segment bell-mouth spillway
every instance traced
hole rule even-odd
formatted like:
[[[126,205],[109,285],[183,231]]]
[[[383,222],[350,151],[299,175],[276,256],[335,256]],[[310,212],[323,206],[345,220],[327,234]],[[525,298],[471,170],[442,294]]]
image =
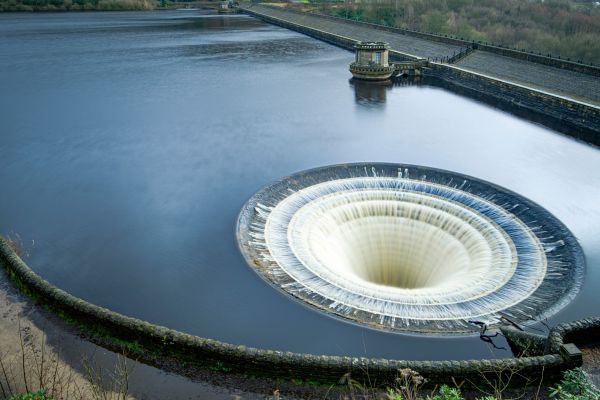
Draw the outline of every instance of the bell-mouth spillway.
[[[580,246],[567,228],[544,208],[513,192],[482,180],[457,173],[419,166],[375,163],[362,163],[328,166],[301,172],[282,179],[260,190],[244,206],[238,219],[237,232],[239,246],[249,265],[268,282],[288,295],[332,316],[380,330],[416,333],[452,334],[470,333],[480,329],[468,321],[476,320],[491,325],[498,323],[503,316],[522,324],[547,318],[565,306],[578,292],[583,277],[584,259]]]

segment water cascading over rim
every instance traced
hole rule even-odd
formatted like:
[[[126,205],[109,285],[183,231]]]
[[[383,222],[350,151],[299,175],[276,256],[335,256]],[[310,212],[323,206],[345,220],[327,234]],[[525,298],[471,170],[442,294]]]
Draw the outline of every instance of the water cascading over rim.
[[[260,190],[243,207],[238,220],[237,233],[239,245],[249,265],[276,288],[326,313],[382,330],[436,333],[460,333],[478,330],[468,320],[478,320],[493,325],[503,314],[522,324],[548,317],[568,303],[578,291],[583,276],[584,260],[580,246],[565,226],[546,210],[522,196],[482,180],[452,172],[418,166],[374,163],[328,166],[294,174]]]

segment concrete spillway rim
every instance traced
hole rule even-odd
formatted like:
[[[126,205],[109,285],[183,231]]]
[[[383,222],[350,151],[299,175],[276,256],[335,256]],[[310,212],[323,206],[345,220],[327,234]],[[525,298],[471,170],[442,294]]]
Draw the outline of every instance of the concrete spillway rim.
[[[237,233],[239,246],[248,264],[269,284],[293,298],[343,320],[376,329],[413,334],[432,334],[439,335],[473,333],[479,329],[469,323],[470,319],[484,319],[490,326],[498,322],[501,315],[506,315],[524,325],[551,316],[567,305],[576,295],[581,287],[585,266],[583,251],[575,238],[565,225],[541,206],[512,191],[474,177],[454,172],[414,165],[391,163],[356,163],[325,166],[303,171],[282,178],[260,189],[244,206],[239,215]],[[491,296],[502,300],[502,304],[489,306],[476,299],[469,306],[476,307],[462,316],[457,308],[452,310],[438,301],[432,302],[440,311],[433,310],[429,317],[422,309],[410,311],[405,305],[412,303],[415,292],[405,294],[405,302],[396,303],[391,297],[380,303],[381,287],[374,296],[366,294],[363,289],[365,285],[348,285],[346,278],[340,280],[320,267],[317,272],[313,267],[315,258],[306,259],[298,254],[297,247],[288,241],[294,237],[285,229],[292,229],[294,219],[319,198],[327,198],[353,185],[358,181],[356,189],[386,188],[387,182],[402,181],[398,190],[425,193],[427,198],[447,196],[446,203],[462,203],[464,207],[486,214],[504,236],[508,236],[517,244],[519,267],[510,282],[498,287],[498,293]],[[280,229],[276,237],[270,233],[272,224]],[[537,269],[543,276],[537,280],[531,273]],[[532,280],[531,289],[522,287],[524,281]],[[274,225],[269,220],[273,218],[283,221]],[[352,304],[347,301],[348,296],[357,298]],[[462,303],[468,298],[458,297],[455,301]],[[365,309],[361,304],[368,304],[374,308]],[[360,288],[348,291],[350,286]],[[444,317],[439,313],[451,313]]]

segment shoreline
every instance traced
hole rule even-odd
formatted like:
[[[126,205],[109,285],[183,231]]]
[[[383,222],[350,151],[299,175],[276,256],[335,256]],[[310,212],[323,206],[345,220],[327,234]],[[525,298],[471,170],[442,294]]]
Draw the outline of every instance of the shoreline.
[[[168,362],[158,368],[130,358],[125,358],[130,372],[128,399],[161,400],[198,399],[223,400],[278,400],[283,395],[286,400],[321,399],[339,399],[348,393],[343,390],[267,380],[194,369]],[[89,359],[107,375],[112,374],[116,362],[121,355],[97,344],[85,333],[37,305],[28,297],[20,292],[10,280],[5,271],[0,269],[0,355],[9,357],[20,356],[20,354],[8,354],[7,349],[15,351],[19,348],[19,323],[26,342],[34,344],[44,338],[44,355],[49,359],[59,358],[61,367],[70,374],[80,387],[87,385],[86,372],[81,359]]]
[[[31,346],[31,351],[39,352],[43,341],[44,357],[50,360],[58,360],[59,368],[73,380],[74,387],[85,388],[88,384],[84,362],[89,359],[97,369],[102,371],[105,379],[110,377],[121,355],[92,342],[87,335],[34,303],[31,299],[20,292],[10,280],[5,271],[0,269],[0,355],[4,361],[21,357],[19,327],[26,346]],[[245,399],[254,400],[269,398],[277,390],[286,392],[286,399],[292,400],[301,398],[290,397],[292,393],[308,396],[314,394],[315,389],[294,385],[233,376],[213,372],[188,369],[173,365],[164,365],[165,370],[157,368],[129,358],[125,358],[130,376],[128,398],[141,398],[149,400],[175,400],[183,398],[209,398],[213,400]],[[16,386],[23,386],[20,370],[14,370],[14,377]]]
[[[288,400],[297,400],[315,398],[341,399],[345,392],[335,389],[328,389],[267,380],[258,379],[182,368],[175,365],[163,366],[167,371],[130,359],[125,359],[131,374],[128,398],[132,399],[139,398],[150,400],[174,400],[182,398],[209,398],[213,400],[237,399],[277,399],[281,396]],[[58,358],[61,366],[82,386],[86,385],[85,369],[81,362],[83,356],[92,360],[106,372],[110,373],[119,355],[89,341],[89,337],[57,316],[41,308],[18,290],[10,280],[5,271],[0,269],[0,312],[3,316],[0,320],[0,350],[4,356],[8,355],[6,349],[17,349],[19,345],[18,326],[25,333],[26,341],[31,343],[42,339],[46,342],[45,353],[49,359]],[[581,347],[584,362],[582,368],[596,385],[600,384],[600,342]],[[536,388],[531,388],[531,394],[535,393]]]
[[[95,4],[90,2],[83,5],[72,3],[68,5],[63,4],[58,6],[52,4],[40,5],[28,5],[21,3],[12,4],[8,2],[4,2],[0,1],[0,14],[5,13],[56,13],[79,12],[124,12],[147,11],[213,11],[218,12],[220,1],[177,2],[171,2],[163,6],[160,0],[128,0],[124,2],[120,2],[113,0],[98,0]]]

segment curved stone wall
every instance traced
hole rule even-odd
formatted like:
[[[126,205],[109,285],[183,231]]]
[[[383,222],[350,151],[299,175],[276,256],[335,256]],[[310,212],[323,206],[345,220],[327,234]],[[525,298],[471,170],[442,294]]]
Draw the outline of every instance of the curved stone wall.
[[[600,337],[600,317],[596,316],[567,323],[560,324],[552,328],[549,334],[546,344],[546,353],[557,353],[564,344],[569,342],[578,343],[590,343],[597,342]]]
[[[126,316],[95,305],[74,296],[54,286],[32,271],[15,252],[8,241],[0,236],[0,261],[10,278],[22,291],[44,307],[54,312],[86,333],[90,339],[112,349],[124,351],[129,355],[150,362],[162,359],[174,360],[181,364],[254,376],[316,382],[335,385],[344,374],[350,372],[355,380],[375,382],[382,386],[392,384],[400,368],[410,368],[417,371],[427,378],[430,384],[452,383],[452,378],[469,383],[479,382],[484,379],[496,379],[505,371],[520,371],[519,375],[532,379],[543,375],[545,379],[559,378],[562,371],[580,365],[581,359],[570,357],[568,352],[563,351],[565,339],[585,337],[588,331],[592,339],[600,327],[600,317],[559,327],[552,331],[548,354],[538,354],[522,358],[460,361],[413,361],[344,357],[293,353],[238,346],[195,336]],[[523,381],[515,379],[510,383],[522,386]]]

